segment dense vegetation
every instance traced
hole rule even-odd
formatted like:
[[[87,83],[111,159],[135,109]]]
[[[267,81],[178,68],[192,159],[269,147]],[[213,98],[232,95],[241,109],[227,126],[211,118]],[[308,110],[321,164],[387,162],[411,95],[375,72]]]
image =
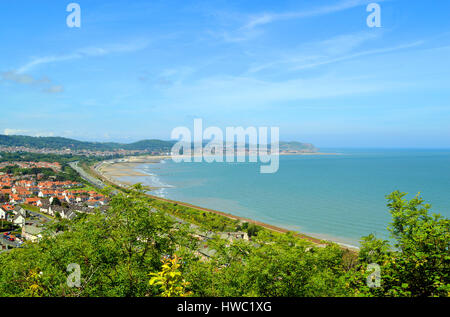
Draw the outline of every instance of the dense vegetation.
[[[224,217],[217,214],[205,211],[201,211],[197,209],[191,208],[173,203],[169,203],[158,200],[152,200],[151,201],[153,206],[172,215],[196,225],[204,229],[216,232],[221,231],[221,232],[226,231],[228,232],[233,231],[238,231],[242,229],[239,221]]]
[[[12,153],[8,152],[0,152],[0,162],[26,162],[30,161],[39,162],[54,162],[63,163],[80,160],[85,157],[79,156],[74,156],[70,154],[66,155],[48,154],[33,153],[25,152],[16,152]]]
[[[173,145],[175,143],[171,141],[153,140],[144,140],[128,144],[124,144],[111,142],[107,143],[95,142],[90,142],[80,141],[72,139],[60,137],[37,137],[13,135],[14,136],[4,135],[0,135],[0,146],[20,146],[41,149],[45,148],[48,149],[61,150],[65,149],[78,150],[107,151],[111,151],[120,149],[129,150],[139,150],[162,151],[169,151]]]
[[[108,157],[100,156],[87,156],[67,154],[66,155],[54,154],[33,153],[27,152],[16,152],[12,153],[8,152],[0,152],[0,162],[57,162],[61,164],[65,164],[70,162],[79,161],[89,164],[92,164],[99,161],[121,157],[120,155],[112,155]]]
[[[215,237],[207,241],[199,241],[195,235],[198,229],[180,223],[166,213],[161,206],[144,195],[142,187],[137,186],[135,190],[125,193],[120,192],[112,198],[110,209],[104,213],[98,212],[92,215],[83,215],[71,222],[64,220],[48,228],[47,233],[39,243],[27,244],[22,248],[0,254],[0,293],[4,296],[448,296],[450,292],[449,220],[429,213],[429,207],[419,196],[407,202],[402,193],[395,192],[388,197],[390,210],[393,220],[390,228],[394,243],[392,247],[385,241],[378,240],[371,235],[362,239],[362,250],[357,254],[329,242],[324,248],[316,246],[291,234],[276,234],[264,229],[259,230],[251,241],[239,240],[232,242]],[[79,287],[69,287],[67,267],[71,262],[81,267],[81,281]],[[370,287],[366,280],[377,275],[367,267],[375,262],[380,268],[380,287]],[[214,252],[210,258],[202,256],[197,250],[205,245]],[[178,207],[167,203],[172,208]]]
[[[115,155],[110,157],[90,156],[91,157],[70,154],[66,155],[19,152],[12,153],[6,152],[0,152],[0,163],[3,162],[57,162],[61,164],[62,171],[57,173],[50,169],[42,168],[21,168],[12,164],[1,169],[0,172],[16,174],[17,175],[23,175],[36,174],[40,173],[44,174],[44,180],[51,177],[58,181],[71,180],[69,181],[85,182],[69,165],[68,163],[78,161],[83,165],[92,165],[102,160],[115,158],[120,156]]]
[[[33,175],[37,178],[38,174],[42,175],[40,179],[41,180],[69,181],[78,182],[83,183],[84,181],[77,172],[73,170],[70,166],[66,164],[62,166],[61,171],[56,172],[50,168],[39,168],[35,167],[31,168],[22,168],[16,165],[14,166],[7,166],[1,169],[0,168],[0,172],[6,173],[8,174],[12,174],[16,176]]]

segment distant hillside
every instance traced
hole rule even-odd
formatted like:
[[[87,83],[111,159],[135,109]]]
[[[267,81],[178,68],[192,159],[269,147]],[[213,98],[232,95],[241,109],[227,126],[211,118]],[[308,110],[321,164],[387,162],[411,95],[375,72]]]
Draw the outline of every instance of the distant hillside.
[[[127,144],[111,142],[104,143],[98,142],[88,142],[60,137],[37,137],[14,135],[0,135],[0,146],[19,146],[37,149],[46,149],[59,150],[70,149],[76,151],[82,150],[99,151],[112,151],[120,149],[134,151],[132,150],[149,151],[160,151],[169,152],[176,141],[167,141],[154,139],[150,140],[143,140],[136,142]],[[316,152],[319,150],[309,143],[291,142],[280,142],[280,151],[297,152]]]
[[[37,137],[13,135],[12,136],[6,135],[0,135],[0,146],[20,146],[39,149],[45,149],[61,150],[65,149],[78,150],[109,151],[121,149],[128,150],[143,150],[156,151],[161,150],[163,151],[170,150],[174,143],[173,141],[151,140],[146,140],[135,142],[136,143],[125,144],[110,142],[106,143],[96,142],[87,142],[61,137]]]
[[[318,150],[314,145],[309,143],[293,142],[280,142],[280,151],[295,152],[303,152],[308,153],[312,152],[313,153],[318,152]]]
[[[119,145],[124,149],[127,150],[150,150],[165,149],[170,150],[175,143],[175,141],[168,141],[153,139],[149,140],[143,140],[136,142],[128,144],[123,144]]]

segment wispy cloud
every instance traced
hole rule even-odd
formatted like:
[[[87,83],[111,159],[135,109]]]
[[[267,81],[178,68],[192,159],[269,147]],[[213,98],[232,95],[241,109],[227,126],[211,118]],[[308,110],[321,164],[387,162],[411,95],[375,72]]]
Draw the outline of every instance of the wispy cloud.
[[[381,37],[382,32],[364,32],[340,35],[329,39],[304,44],[300,47],[288,53],[283,52],[283,54],[277,58],[272,57],[270,62],[251,65],[247,72],[249,74],[257,73],[266,70],[272,70],[276,69],[277,72],[296,71],[313,68],[373,55],[385,54],[421,46],[426,42],[421,40],[385,47],[373,49],[361,49],[365,44]]]
[[[9,71],[0,73],[0,78],[1,76],[2,80],[15,82],[21,84],[29,85],[42,84],[46,84],[51,82],[48,78],[44,77],[39,79],[37,79],[30,75],[25,74],[21,74],[14,70]]]
[[[254,73],[275,67],[279,67],[283,65],[301,65],[317,63],[321,61],[327,60],[350,53],[364,44],[369,41],[375,40],[381,36],[382,32],[370,32],[365,31],[348,34],[344,34],[327,39],[303,44],[290,52],[284,51],[279,57],[271,57],[270,62],[264,63],[254,64],[249,68],[248,73]]]
[[[233,43],[244,42],[255,38],[263,34],[263,30],[258,27],[279,21],[282,21],[316,17],[331,14],[366,5],[374,1],[372,0],[343,0],[335,4],[318,6],[308,10],[284,12],[280,13],[272,12],[262,12],[264,13],[246,15],[244,24],[236,29],[217,32],[209,32],[213,35],[219,37],[226,42]],[[388,0],[379,0],[376,2],[382,2]]]
[[[298,78],[287,80],[273,81],[241,76],[210,77],[168,88],[165,92],[165,99],[175,113],[187,109],[200,113],[200,115],[218,113],[222,111],[226,113],[245,110],[263,111],[269,109],[282,109],[288,103],[297,103],[301,107],[305,101],[320,100],[348,96],[358,96],[377,92],[409,88],[411,83],[381,80],[369,77],[345,77],[333,75],[326,75],[305,79]]]
[[[76,50],[75,52],[63,55],[57,55],[33,58],[30,62],[20,67],[17,71],[18,74],[26,73],[30,71],[34,68],[40,65],[52,63],[61,62],[88,57],[92,57],[103,56],[114,53],[124,53],[133,52],[144,49],[148,46],[148,41],[140,41],[136,42],[127,44],[111,45],[103,47],[88,47]]]
[[[44,92],[52,94],[60,93],[64,91],[64,90],[63,86],[59,85],[55,85],[53,86],[52,86],[43,90],[43,92]]]
[[[342,11],[353,8],[359,6],[365,5],[374,1],[362,0],[345,0],[347,1],[342,1],[334,5],[323,6],[314,8],[309,10],[292,12],[278,13],[264,13],[252,16],[243,28],[246,29],[252,29],[258,26],[268,24],[276,21],[285,20],[305,18],[320,16]]]
[[[63,92],[64,90],[63,86],[57,85],[48,86],[52,83],[51,79],[44,77],[38,79],[30,75],[26,74],[21,74],[14,70],[9,71],[0,73],[0,79],[4,81],[8,81],[23,85],[40,87],[45,86],[49,87],[43,89],[42,91],[47,93],[51,93],[53,94]]]
[[[425,43],[424,41],[420,40],[414,42],[403,44],[396,46],[377,49],[363,51],[352,54],[347,55],[329,59],[315,61],[315,62],[297,65],[298,66],[293,67],[293,70],[299,70],[321,66],[334,63],[355,59],[361,57],[380,54],[384,54],[402,50],[419,46]]]

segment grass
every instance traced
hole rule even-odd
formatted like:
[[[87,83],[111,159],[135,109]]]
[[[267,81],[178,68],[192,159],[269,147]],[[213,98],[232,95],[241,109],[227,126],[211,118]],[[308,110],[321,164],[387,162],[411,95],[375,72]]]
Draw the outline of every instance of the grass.
[[[89,191],[94,191],[98,190],[94,187],[90,185],[88,185],[86,184],[85,186],[81,187],[68,189],[69,192],[80,190]]]
[[[27,210],[31,211],[40,215],[46,218],[53,219],[55,219],[56,218],[50,215],[46,214],[45,214],[41,212],[39,207],[36,206],[23,204],[22,207],[23,208]]]
[[[21,207],[25,209],[30,211],[39,213],[40,212],[40,208],[36,206],[32,205],[22,204]]]

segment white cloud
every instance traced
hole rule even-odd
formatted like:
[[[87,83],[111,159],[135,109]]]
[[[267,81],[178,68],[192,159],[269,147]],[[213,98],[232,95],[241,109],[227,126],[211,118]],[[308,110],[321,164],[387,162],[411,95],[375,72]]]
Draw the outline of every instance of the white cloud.
[[[362,0],[345,0],[347,1],[342,1],[334,5],[324,6],[318,7],[310,10],[304,11],[291,12],[279,13],[265,13],[257,15],[251,17],[247,23],[243,28],[246,29],[252,29],[258,26],[268,24],[276,21],[285,20],[305,18],[325,15],[350,9],[359,6],[365,5],[374,1]],[[378,0],[379,2],[384,0]]]
[[[149,45],[147,41],[133,42],[135,43],[109,45],[104,47],[88,47],[79,49],[72,53],[64,55],[58,55],[34,58],[32,61],[24,65],[18,69],[17,73],[22,74],[28,72],[34,68],[40,65],[65,61],[84,58],[85,57],[95,57],[102,56],[114,53],[124,53],[137,51],[145,48]]]
[[[3,135],[24,135],[38,137],[43,137],[54,136],[54,133],[52,132],[32,131],[31,130],[15,129],[5,128],[3,133],[5,134]]]
[[[28,133],[30,131],[26,130],[17,129],[13,129],[5,128],[3,134],[6,135],[23,135]]]
[[[52,81],[46,77],[43,77],[39,79],[27,74],[21,74],[14,70],[9,71],[0,73],[0,78],[5,81],[9,81],[24,85],[33,86],[46,86],[50,85]],[[43,92],[50,93],[58,93],[64,91],[63,86],[59,85],[54,85],[47,88],[42,89]]]
[[[309,10],[285,12],[281,13],[267,12],[247,16],[245,20],[244,25],[235,30],[218,32],[208,32],[213,35],[222,38],[225,42],[234,43],[247,41],[255,38],[263,33],[263,31],[257,27],[280,21],[308,18],[326,15],[366,5],[374,1],[372,0],[344,0],[332,5],[323,5]],[[386,0],[377,0],[377,2],[388,1]]]
[[[314,62],[310,63],[300,64],[293,67],[293,70],[301,70],[309,68],[314,68],[320,66],[355,59],[361,57],[380,54],[384,54],[406,49],[416,47],[424,44],[424,41],[419,40],[414,42],[403,44],[396,46],[377,49],[363,51],[352,54],[341,56],[335,58],[318,60]]]
[[[44,77],[40,79],[37,79],[32,76],[25,74],[21,74],[14,70],[9,71],[0,73],[0,75],[3,80],[16,82],[16,83],[28,85],[41,84],[46,84],[51,82],[48,78]]]
[[[355,59],[362,57],[390,53],[416,47],[423,45],[426,42],[422,40],[392,46],[366,50],[361,50],[360,47],[367,42],[379,39],[384,32],[356,32],[358,33],[344,34],[328,39],[304,44],[289,52],[283,52],[282,56],[275,57],[271,56],[270,62],[264,63],[255,63],[248,69],[247,74],[253,74],[269,69],[272,73],[289,72],[315,68],[322,66]]]
[[[202,114],[206,112],[216,113],[221,109],[227,113],[239,113],[239,111],[259,111],[266,108],[281,109],[288,103],[312,100],[320,100],[345,96],[355,96],[384,91],[403,89],[409,87],[409,83],[401,83],[393,81],[379,80],[367,77],[341,77],[333,75],[326,75],[313,78],[303,79],[298,78],[289,80],[272,81],[240,76],[212,77],[168,88],[165,92],[164,105],[169,107],[174,111],[181,109],[198,112]]]
[[[55,85],[43,90],[44,92],[52,94],[57,93],[63,92],[64,90],[63,86],[59,85]]]

